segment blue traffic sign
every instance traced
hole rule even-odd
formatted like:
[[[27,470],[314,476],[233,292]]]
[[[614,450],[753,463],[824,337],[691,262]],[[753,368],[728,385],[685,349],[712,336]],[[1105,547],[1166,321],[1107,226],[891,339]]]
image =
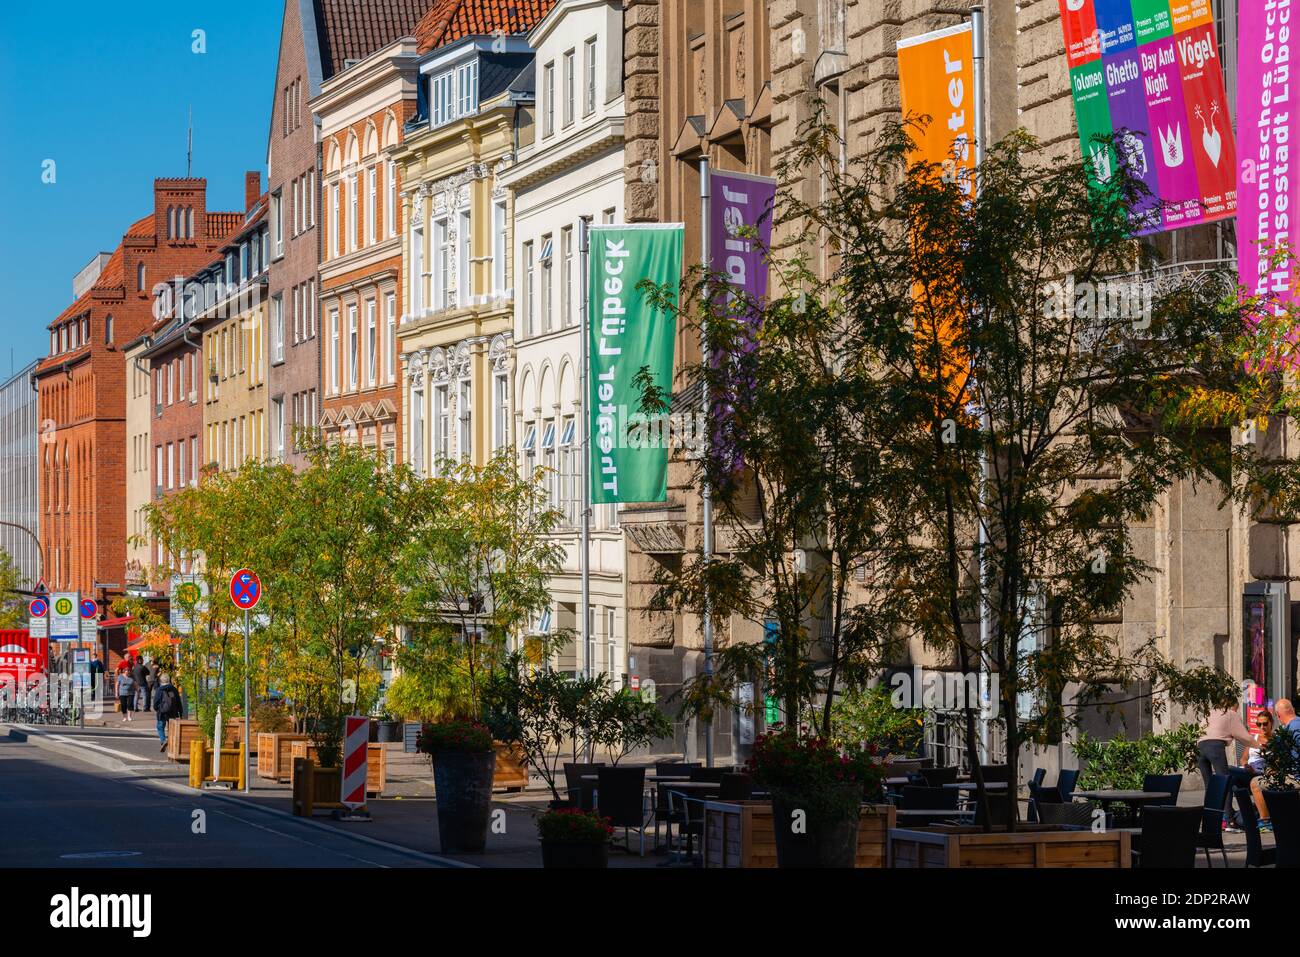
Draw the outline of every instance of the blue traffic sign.
[[[48,610],[48,603],[45,598],[37,597],[32,600],[29,605],[29,611],[31,616],[39,618],[47,616]]]
[[[97,602],[93,599],[87,598],[83,598],[80,603],[80,614],[83,619],[92,619],[97,616],[99,609]]]

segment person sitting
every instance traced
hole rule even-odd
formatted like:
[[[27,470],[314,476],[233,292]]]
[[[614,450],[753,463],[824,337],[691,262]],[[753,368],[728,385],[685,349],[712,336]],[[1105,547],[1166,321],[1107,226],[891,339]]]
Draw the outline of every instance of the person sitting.
[[[1259,729],[1257,746],[1247,750],[1245,766],[1251,773],[1248,783],[1252,798],[1258,813],[1259,823],[1261,830],[1271,830],[1271,823],[1260,785],[1265,768],[1262,750],[1272,733],[1274,726],[1273,716],[1265,710],[1256,721]]]

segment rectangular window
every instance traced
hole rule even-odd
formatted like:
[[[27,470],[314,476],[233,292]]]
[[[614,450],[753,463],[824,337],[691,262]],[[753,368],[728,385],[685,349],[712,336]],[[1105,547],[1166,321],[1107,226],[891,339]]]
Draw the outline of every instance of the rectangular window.
[[[454,118],[453,110],[454,108],[453,73],[449,71],[432,78],[430,85],[430,120],[432,127],[440,126]]]
[[[331,257],[336,257],[340,255],[339,237],[340,233],[339,219],[340,213],[340,186],[336,183],[331,188],[330,244]]]
[[[358,346],[358,315],[357,306],[348,306],[348,340],[347,344],[348,376],[347,382],[349,390],[355,390],[358,382],[359,363]]]
[[[302,331],[303,315],[301,305],[303,286],[295,286],[291,292],[292,340],[295,345],[303,339]]]
[[[386,379],[390,383],[395,382],[397,343],[396,331],[397,323],[395,294],[389,294],[386,299],[386,320],[385,353]]]
[[[417,474],[425,475],[424,442],[425,433],[424,424],[424,392],[420,389],[412,388],[410,394],[410,433],[408,439],[408,460]]]
[[[174,403],[174,386],[173,363],[169,362],[165,369],[166,393],[166,404],[169,406]]]
[[[163,449],[162,445],[156,445],[156,457],[155,486],[160,490],[163,486]]]
[[[584,46],[585,80],[584,109],[584,115],[589,115],[595,111],[597,96],[597,78],[596,74],[597,66],[597,41],[594,37],[586,40]]]
[[[434,404],[433,414],[435,431],[433,447],[433,452],[436,460],[434,471],[436,475],[440,470],[442,460],[450,458],[450,435],[451,429],[449,387],[444,384],[436,387],[433,394]]]
[[[377,224],[376,220],[377,210],[377,168],[372,166],[367,172],[368,182],[368,196],[366,210],[367,227],[366,232],[368,244],[374,244],[377,240]]]
[[[577,524],[579,507],[578,496],[578,480],[579,474],[575,433],[575,418],[566,416],[562,424],[559,452],[559,490],[558,499],[567,523],[572,526]]]
[[[478,63],[476,59],[459,67],[457,71],[458,99],[458,117],[468,116],[476,112],[478,107]]]
[[[273,297],[271,302],[272,322],[272,359],[274,363],[284,362],[285,337],[283,299],[282,294],[278,294]],[[297,294],[296,289],[294,293],[296,303]]]
[[[434,221],[433,241],[435,258],[433,303],[435,309],[446,309],[450,303],[449,295],[451,249],[449,223],[445,217]]]
[[[566,327],[572,324],[574,320],[572,301],[572,292],[574,281],[574,253],[573,230],[571,226],[565,226],[562,231],[561,241],[562,257],[561,283],[560,298],[561,325]]]
[[[472,456],[472,380],[463,378],[458,385],[457,407],[459,429],[457,447],[458,454],[462,460],[470,460]]]
[[[183,488],[186,484],[186,465],[185,442],[183,438],[177,446],[178,487]]]
[[[576,55],[574,49],[563,53],[564,81],[563,124],[567,126],[573,123],[575,116],[576,78]]]
[[[167,487],[170,490],[175,488],[175,449],[174,444],[169,442],[167,445]]]
[[[274,233],[275,252],[277,256],[283,255],[284,247],[284,223],[283,206],[281,193],[277,190],[272,197],[272,218]]]
[[[390,161],[387,165],[386,172],[387,201],[386,216],[387,236],[392,237],[396,235],[397,223],[397,171],[396,164]]]
[[[495,375],[493,393],[493,450],[500,450],[509,444],[509,428],[511,408],[510,404],[508,375],[503,372]]]
[[[366,303],[367,321],[367,384],[372,387],[376,385],[378,372],[377,353],[378,348],[376,303],[373,299]]]
[[[346,224],[348,239],[348,250],[357,250],[358,242],[358,234],[360,230],[359,197],[357,176],[354,174],[348,178],[349,202],[349,218]]]
[[[302,232],[303,204],[302,199],[302,178],[295,178],[292,184],[292,198],[293,208],[291,217],[292,235],[296,237]]]
[[[473,299],[472,280],[472,236],[470,210],[463,210],[458,214],[457,231],[457,270],[458,304],[463,308],[471,304]]]
[[[531,241],[523,244],[523,252],[525,279],[523,291],[524,303],[525,333],[531,337],[535,332],[534,271],[534,247]]]
[[[190,483],[192,487],[197,485],[200,472],[200,458],[198,436],[194,435],[190,437],[191,477]]]
[[[421,316],[424,307],[423,290],[425,270],[424,265],[424,232],[422,228],[413,226],[411,232],[411,270],[409,295],[410,299],[409,313],[413,319],[417,319]]]
[[[548,235],[543,237],[541,256],[541,288],[540,292],[541,306],[541,324],[543,333],[551,332],[552,326],[552,309],[553,279],[552,274],[553,244],[552,237]]]
[[[555,71],[554,62],[546,64],[543,71],[543,136],[548,136],[554,131],[555,77]]]
[[[331,338],[328,356],[329,364],[329,382],[331,394],[337,395],[339,391],[339,372],[340,338],[339,315],[338,310],[332,310],[330,314],[330,329]]]
[[[308,279],[307,286],[306,308],[307,318],[305,338],[314,338],[317,333],[317,307],[315,279]]]
[[[492,284],[493,295],[500,297],[506,295],[507,281],[506,271],[508,242],[506,220],[506,204],[503,200],[493,204],[493,235]]]

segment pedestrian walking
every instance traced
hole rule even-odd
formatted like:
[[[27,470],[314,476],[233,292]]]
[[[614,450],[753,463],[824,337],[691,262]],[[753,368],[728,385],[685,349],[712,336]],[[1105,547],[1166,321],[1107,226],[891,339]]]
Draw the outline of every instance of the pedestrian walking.
[[[116,692],[119,703],[119,708],[123,715],[123,722],[128,722],[132,720],[131,713],[134,708],[134,701],[136,693],[135,679],[129,671],[123,671],[118,674],[116,681]]]
[[[98,701],[103,695],[104,665],[97,652],[90,662],[89,669],[92,685],[92,699]]]
[[[172,718],[180,718],[184,716],[183,702],[180,693],[171,682],[170,675],[161,672],[153,698],[153,709],[155,714],[157,731],[160,742],[160,751],[165,751],[167,746],[167,723]]]
[[[153,708],[149,696],[149,672],[142,658],[137,658],[132,673],[138,693],[143,698],[143,707],[137,710],[149,711]]]

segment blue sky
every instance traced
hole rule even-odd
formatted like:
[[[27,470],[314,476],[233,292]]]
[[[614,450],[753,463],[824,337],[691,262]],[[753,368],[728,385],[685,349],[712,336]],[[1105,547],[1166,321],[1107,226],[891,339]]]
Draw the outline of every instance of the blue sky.
[[[16,368],[49,350],[45,325],[72,302],[71,279],[97,252],[114,250],[127,226],[151,210],[153,178],[185,175],[187,110],[192,106],[194,121],[194,175],[208,178],[208,209],[243,210],[243,171],[260,169],[265,184],[266,141],[283,5],[279,0],[253,0],[247,3],[146,0],[117,4],[72,0],[63,4],[7,3],[0,31],[0,127],[4,132],[0,166],[0,379],[9,376],[11,348]],[[205,30],[206,53],[192,53],[194,30]],[[55,160],[56,183],[42,183],[43,163]]]

